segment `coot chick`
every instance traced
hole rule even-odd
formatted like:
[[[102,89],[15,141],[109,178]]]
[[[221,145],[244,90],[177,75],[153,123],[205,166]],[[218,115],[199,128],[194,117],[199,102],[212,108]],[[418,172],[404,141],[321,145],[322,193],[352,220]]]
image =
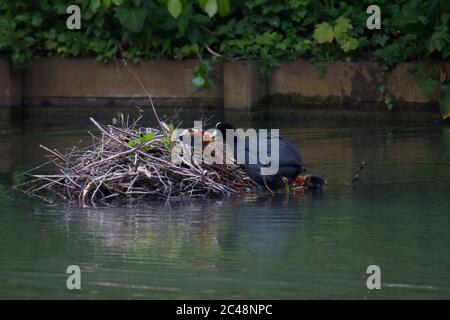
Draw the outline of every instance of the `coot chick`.
[[[322,189],[327,183],[327,181],[321,177],[317,176],[310,175],[300,176],[300,175],[295,178],[293,182],[293,186],[296,188],[307,189]]]

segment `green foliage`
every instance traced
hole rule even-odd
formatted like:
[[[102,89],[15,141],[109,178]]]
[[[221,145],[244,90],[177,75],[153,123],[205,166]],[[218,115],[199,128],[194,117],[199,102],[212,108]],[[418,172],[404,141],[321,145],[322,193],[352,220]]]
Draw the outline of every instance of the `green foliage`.
[[[316,71],[319,77],[322,78],[325,74],[327,68],[327,64],[323,62],[321,62],[316,64]]]
[[[199,0],[200,7],[202,8],[204,12],[208,14],[209,17],[213,17],[217,12],[218,11],[218,7],[217,0]]]
[[[140,146],[152,141],[155,139],[156,135],[155,133],[141,133],[138,138],[131,140],[128,142],[128,146],[132,147],[132,148]],[[142,150],[146,152],[150,152],[152,148],[151,145],[152,144],[150,144],[143,147],[142,146]]]
[[[182,4],[180,0],[168,0],[167,3],[167,8],[169,12],[172,16],[176,18],[181,14],[182,10]]]
[[[420,81],[420,87],[422,92],[427,98],[431,98],[434,93],[439,89],[440,85],[439,77],[439,73],[435,66],[424,63],[415,63],[410,66],[408,71],[416,75]]]
[[[391,111],[392,110],[394,105],[393,106],[393,101],[392,96],[388,95],[387,95],[384,100],[384,102],[386,106],[388,111]]]
[[[439,86],[439,82],[438,80],[431,77],[427,77],[421,81],[421,89],[425,96],[429,97],[433,96],[432,95]]]
[[[197,89],[208,89],[212,88],[214,84],[214,80],[211,78],[210,74],[214,69],[210,61],[206,60],[202,60],[199,65],[193,69],[193,73],[194,77],[192,81],[193,86]]]
[[[329,23],[325,22],[316,25],[313,36],[316,41],[320,44],[327,43],[332,43],[335,38],[336,40],[342,50],[346,52],[353,50],[357,48],[359,44],[358,40],[347,33],[349,30],[353,29],[349,19],[344,17],[340,17],[336,20],[333,28]]]
[[[313,36],[316,41],[320,44],[327,43],[331,43],[334,39],[335,35],[332,27],[327,22],[323,22],[321,23],[316,25],[315,28]]]
[[[225,16],[229,14],[230,10],[230,0],[198,0],[198,4],[203,11],[210,17],[214,17],[218,12],[220,16]],[[175,0],[167,0],[167,6],[168,12],[173,16],[171,17],[177,18],[181,13],[183,9],[183,2],[187,1]],[[158,2],[163,2],[162,0]]]
[[[124,5],[117,8],[116,15],[121,24],[126,28],[133,32],[137,32],[141,31],[143,27],[147,17],[147,7],[138,7],[131,4],[129,5]]]
[[[161,137],[161,142],[164,147],[165,148],[170,151],[172,151],[173,145],[173,141],[168,137],[163,137],[162,139]]]
[[[383,21],[383,33],[386,37],[375,52],[375,57],[379,58],[391,65],[403,61],[417,61],[440,60],[447,59],[450,55],[450,50],[448,29],[450,6],[450,2],[446,1],[416,1],[411,0],[399,2],[401,4],[394,4],[384,5],[383,14],[385,17]]]
[[[105,63],[116,57],[123,57],[136,62],[142,59],[174,58],[178,59],[202,57],[206,61],[210,55],[209,47],[224,59],[236,58],[263,61],[262,72],[267,74],[282,61],[303,58],[315,61],[329,62],[356,58],[383,61],[388,67],[398,62],[444,60],[450,58],[450,2],[446,0],[431,0],[427,1],[409,0],[393,1],[381,0],[376,3],[382,8],[382,30],[370,30],[366,29],[366,8],[373,2],[368,0],[359,1],[265,0],[43,0],[0,0],[0,55],[9,58],[15,67],[23,67],[29,64],[34,56],[52,56],[69,57],[94,56]],[[74,3],[80,6],[82,15],[82,30],[67,30],[66,25],[66,8]],[[206,87],[210,85],[202,74],[203,70],[197,70],[195,83],[197,87]]]
[[[231,11],[230,0],[217,0],[218,10],[219,15],[223,17],[228,15]]]

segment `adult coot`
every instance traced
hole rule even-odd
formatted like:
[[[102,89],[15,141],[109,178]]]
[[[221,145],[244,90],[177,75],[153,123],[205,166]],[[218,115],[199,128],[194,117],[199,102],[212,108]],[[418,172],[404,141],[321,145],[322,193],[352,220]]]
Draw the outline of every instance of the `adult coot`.
[[[288,187],[300,173],[306,171],[302,157],[292,144],[288,141],[281,137],[277,136],[279,140],[279,168],[276,174],[268,175],[262,175],[261,170],[262,167],[268,167],[269,165],[262,164],[259,155],[260,142],[261,136],[260,132],[257,132],[257,140],[256,154],[250,155],[250,152],[255,153],[255,147],[251,150],[248,139],[240,140],[243,139],[234,135],[234,158],[237,159],[237,154],[238,150],[237,145],[240,143],[245,143],[245,161],[243,164],[239,164],[247,174],[249,176],[257,183],[267,187],[270,189],[277,189],[283,187],[288,188]],[[224,140],[226,142],[228,129],[234,130],[234,128],[231,124],[223,122],[216,123],[216,129],[221,132]],[[271,135],[268,134],[263,137],[267,137],[267,156],[272,157],[271,145]],[[252,155],[256,160],[256,164],[250,164],[249,160]]]

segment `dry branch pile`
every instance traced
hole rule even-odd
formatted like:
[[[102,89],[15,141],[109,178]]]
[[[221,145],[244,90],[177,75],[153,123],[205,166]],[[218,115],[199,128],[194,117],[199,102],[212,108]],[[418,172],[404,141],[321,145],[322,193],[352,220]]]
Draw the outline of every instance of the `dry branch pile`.
[[[255,190],[255,184],[236,164],[211,164],[192,162],[183,162],[177,165],[171,161],[171,147],[180,141],[168,141],[171,137],[163,125],[160,129],[137,128],[137,121],[130,126],[124,126],[118,127],[101,125],[91,118],[92,121],[101,134],[93,137],[93,146],[83,149],[73,148],[64,153],[41,146],[49,153],[50,161],[45,164],[56,165],[58,172],[54,174],[37,174],[43,166],[38,167],[26,173],[28,181],[16,188],[30,195],[41,197],[49,192],[58,194],[68,201],[79,201],[80,205],[103,203],[116,201],[128,203],[139,199],[170,200],[179,200],[200,197],[228,196]],[[152,136],[151,141],[136,144],[130,143],[142,136],[143,132]]]

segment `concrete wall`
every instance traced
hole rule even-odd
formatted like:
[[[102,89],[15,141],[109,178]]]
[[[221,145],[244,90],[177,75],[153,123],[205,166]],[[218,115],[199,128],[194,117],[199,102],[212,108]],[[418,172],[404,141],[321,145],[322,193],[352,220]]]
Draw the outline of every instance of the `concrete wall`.
[[[238,111],[243,110],[248,111],[257,106],[261,99],[265,97],[267,93],[267,80],[260,77],[259,70],[260,65],[258,62],[246,61],[231,61],[224,64],[224,105],[226,109]]]
[[[362,106],[361,110],[352,108],[351,112],[369,109],[374,106],[383,111],[386,109],[383,102],[386,94],[392,95],[395,104],[400,103],[408,110],[439,114],[437,103],[439,95],[437,90],[430,99],[422,94],[419,76],[409,72],[409,64],[400,64],[393,71],[383,74],[378,63],[370,62],[340,62],[327,65],[320,73],[320,65],[300,60],[282,63],[267,80],[259,76],[259,62],[231,61],[218,65],[213,75],[216,81],[215,87],[211,90],[197,91],[192,85],[192,69],[198,64],[197,60],[174,61],[170,60],[153,60],[129,65],[141,80],[143,85],[154,98],[159,106],[200,107],[222,107],[231,111],[252,111],[262,104],[269,105],[269,111],[280,106],[288,105],[301,113],[306,105],[318,105],[337,110],[347,105]],[[138,83],[121,61],[105,64],[90,58],[76,59],[41,58],[36,60],[28,68],[20,72],[13,71],[5,60],[0,60],[0,106],[8,106],[21,104],[25,106],[111,106],[130,106],[148,103],[148,99]],[[439,71],[437,65],[431,69],[438,79]],[[446,64],[447,70],[450,74],[450,64]],[[309,107],[308,112],[316,112]]]
[[[99,105],[118,104],[131,105],[148,102],[147,96],[135,78],[121,60],[115,63],[105,64],[92,59],[62,59],[52,58],[36,60],[30,67],[23,71],[23,97],[25,105],[72,105],[81,104],[94,106]],[[176,61],[162,60],[143,61],[136,65],[129,63],[129,68],[135,73],[149,93],[161,104],[179,104],[183,106],[193,106],[201,104],[221,106],[223,97],[222,82],[222,66],[218,65],[215,75],[217,83],[213,90],[203,90],[199,92],[192,85],[192,70],[199,62],[195,60]]]
[[[4,107],[17,106],[21,104],[22,92],[21,90],[22,86],[21,80],[22,80],[20,72],[12,70],[7,60],[0,59],[0,107]]]
[[[326,65],[322,75],[317,64],[313,64],[303,61],[295,61],[282,64],[280,68],[274,71],[272,76],[269,81],[269,86],[268,90],[270,94],[279,94],[286,95],[295,94],[310,98],[322,98],[335,97],[343,99],[346,98],[361,102],[374,102],[382,100],[381,94],[377,88],[384,82],[378,68],[378,64],[367,62],[356,63],[350,62],[340,62]]]
[[[429,98],[424,95],[421,88],[421,79],[409,70],[411,65],[407,63],[399,64],[391,71],[383,74],[378,63],[370,62],[339,62],[326,65],[322,75],[318,70],[318,64],[313,64],[303,61],[283,63],[272,75],[269,80],[268,94],[276,94],[289,95],[296,94],[308,98],[328,98],[335,97],[346,101],[363,102],[383,102],[385,93],[391,95],[394,101],[412,103],[422,103],[437,102],[439,95],[438,90]],[[433,65],[430,71],[438,80],[439,76],[438,65]],[[446,64],[447,72],[450,72],[450,64]],[[380,86],[384,86],[384,94],[380,91]]]

